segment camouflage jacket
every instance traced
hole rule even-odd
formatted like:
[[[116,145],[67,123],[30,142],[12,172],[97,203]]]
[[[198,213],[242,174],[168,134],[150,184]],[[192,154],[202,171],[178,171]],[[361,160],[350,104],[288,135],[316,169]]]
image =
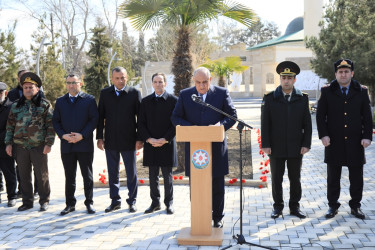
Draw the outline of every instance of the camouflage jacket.
[[[55,138],[55,134],[52,123],[53,110],[49,101],[41,97],[36,104],[33,100],[23,100],[22,104],[15,102],[12,106],[9,115],[6,128],[5,143],[6,145],[13,144],[19,145],[25,148],[30,149],[43,144],[51,146],[53,145]]]

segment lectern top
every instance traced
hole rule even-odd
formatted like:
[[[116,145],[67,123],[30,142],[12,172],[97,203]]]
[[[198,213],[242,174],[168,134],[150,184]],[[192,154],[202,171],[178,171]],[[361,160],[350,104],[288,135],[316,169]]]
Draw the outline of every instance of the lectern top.
[[[224,139],[225,134],[224,131],[224,126],[222,125],[220,126],[176,126],[176,141],[181,142],[222,142]]]

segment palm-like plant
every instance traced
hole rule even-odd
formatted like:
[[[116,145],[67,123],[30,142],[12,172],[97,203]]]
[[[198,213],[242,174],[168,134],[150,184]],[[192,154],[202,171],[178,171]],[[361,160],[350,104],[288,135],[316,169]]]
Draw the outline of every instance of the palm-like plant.
[[[219,78],[218,85],[222,87],[225,87],[225,76],[228,80],[230,75],[234,72],[239,73],[241,73],[249,68],[250,67],[242,65],[240,57],[224,57],[226,58],[221,58],[214,60],[212,60],[208,59],[207,62],[201,65],[200,66],[208,68],[213,74],[214,76],[218,76]]]
[[[185,88],[190,86],[193,68],[192,65],[192,60],[190,52],[191,38],[190,40],[191,26],[215,19],[220,16],[229,18],[249,27],[256,21],[256,17],[253,11],[245,6],[234,1],[216,0],[126,0],[120,7],[120,14],[124,17],[129,18],[134,28],[139,29],[150,29],[158,27],[166,22],[173,24],[179,27],[178,41],[176,46],[172,69],[175,79],[174,95],[178,96],[181,89]]]
[[[256,21],[255,13],[250,9],[238,3],[221,0],[126,0],[120,7],[120,15],[130,19],[132,26],[137,29],[149,29],[156,28],[165,23],[169,23],[178,26],[178,38],[172,64],[172,71],[174,75],[174,94],[178,97],[181,90],[190,86],[193,69],[192,62],[192,57],[190,53],[191,40],[190,38],[192,26],[201,24],[207,21],[215,19],[219,16],[224,16],[237,21],[249,27]],[[178,143],[178,162],[179,170],[183,169],[184,163],[183,144]]]

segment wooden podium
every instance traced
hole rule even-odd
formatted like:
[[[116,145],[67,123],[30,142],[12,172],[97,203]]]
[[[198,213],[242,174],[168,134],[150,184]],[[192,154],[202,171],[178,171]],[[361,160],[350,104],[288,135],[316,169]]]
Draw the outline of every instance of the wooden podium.
[[[176,126],[176,141],[181,142],[190,142],[190,156],[185,156],[190,158],[190,181],[191,203],[191,228],[182,228],[177,238],[180,245],[222,245],[223,235],[223,228],[213,228],[212,223],[212,142],[223,142],[225,134],[223,126]]]

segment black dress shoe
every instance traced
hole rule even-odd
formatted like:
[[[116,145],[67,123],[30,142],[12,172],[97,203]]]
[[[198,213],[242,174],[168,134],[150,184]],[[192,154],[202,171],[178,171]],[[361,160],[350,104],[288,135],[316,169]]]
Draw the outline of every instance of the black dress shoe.
[[[326,214],[325,213],[325,218],[330,219],[328,218],[332,218],[338,213],[338,209],[337,208],[329,207],[329,208]]]
[[[8,207],[14,207],[16,204],[16,199],[10,199],[7,204]]]
[[[292,209],[294,210],[290,210],[290,215],[292,215],[302,219],[306,218],[306,215],[299,210],[301,209]]]
[[[18,209],[18,211],[23,211],[33,208],[33,205],[23,205],[25,204],[21,205]]]
[[[121,208],[121,204],[113,205],[112,203],[110,206],[105,209],[105,213],[111,212],[115,210],[119,210]]]
[[[365,219],[365,215],[361,210],[360,208],[352,208],[351,210],[351,214],[355,216],[357,218],[361,219]]]
[[[145,214],[152,213],[155,211],[157,211],[161,209],[160,205],[155,205],[151,204],[151,206],[145,210],[144,214],[145,212]]]
[[[86,206],[88,214],[92,214],[96,213],[96,211],[92,204],[90,204]]]
[[[275,219],[282,215],[282,210],[278,209],[274,209],[271,214],[271,218]]]
[[[169,206],[166,208],[167,214],[174,214],[174,209],[172,205],[170,206]]]
[[[129,206],[129,212],[132,213],[136,212],[137,210],[136,205],[134,204],[130,205]]]
[[[67,206],[61,211],[60,215],[62,215],[62,216],[74,211],[75,211],[75,206]]]
[[[40,207],[40,211],[43,212],[48,210],[49,206],[50,205],[46,202],[47,203],[43,203]]]
[[[216,228],[223,228],[223,223],[220,219],[220,221],[214,221],[213,227]]]

